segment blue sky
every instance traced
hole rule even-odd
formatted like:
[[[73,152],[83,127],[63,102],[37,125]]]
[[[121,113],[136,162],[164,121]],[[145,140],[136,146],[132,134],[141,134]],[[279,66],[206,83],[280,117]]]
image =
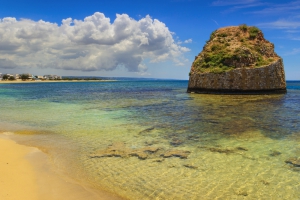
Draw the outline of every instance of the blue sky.
[[[62,1],[52,0],[41,1],[31,0],[23,1],[1,1],[0,12],[0,73],[23,73],[27,72],[42,75],[47,74],[70,75],[134,77],[188,79],[188,74],[194,58],[202,49],[211,32],[221,27],[244,24],[257,26],[264,32],[265,38],[275,44],[275,51],[283,58],[287,80],[300,80],[300,0],[290,1],[266,1],[254,0],[232,1],[215,0],[210,1],[194,0],[153,0],[149,1],[135,0],[104,0],[92,1],[66,0]]]

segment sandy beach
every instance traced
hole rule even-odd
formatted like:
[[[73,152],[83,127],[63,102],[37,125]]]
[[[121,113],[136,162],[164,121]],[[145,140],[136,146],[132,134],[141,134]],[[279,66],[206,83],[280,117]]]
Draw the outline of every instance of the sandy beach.
[[[120,198],[108,193],[91,189],[83,186],[71,180],[63,175],[56,172],[50,162],[47,155],[36,148],[20,145],[13,141],[3,134],[0,134],[0,150],[1,154],[0,159],[0,199],[5,200],[71,200],[92,199],[90,200],[103,199],[116,200]]]

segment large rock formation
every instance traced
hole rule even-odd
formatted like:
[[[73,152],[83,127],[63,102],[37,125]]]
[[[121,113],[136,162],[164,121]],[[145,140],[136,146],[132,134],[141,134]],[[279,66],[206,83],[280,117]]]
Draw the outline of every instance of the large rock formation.
[[[246,24],[234,27],[228,27],[222,28],[212,33],[209,40],[204,47],[202,52],[195,58],[191,68],[188,88],[188,92],[203,93],[254,94],[286,93],[286,85],[284,69],[282,60],[274,51],[274,45],[268,41],[264,39],[263,33],[257,27],[248,27]]]

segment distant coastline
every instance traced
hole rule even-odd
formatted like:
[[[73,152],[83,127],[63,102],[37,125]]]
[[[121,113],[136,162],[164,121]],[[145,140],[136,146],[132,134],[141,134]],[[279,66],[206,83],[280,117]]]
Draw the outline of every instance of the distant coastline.
[[[101,80],[103,79],[95,80],[84,80],[86,79],[78,80],[73,79],[75,80],[73,80],[69,79],[71,80],[67,80],[61,79],[63,80],[39,80],[41,81],[29,80],[24,81],[22,80],[11,80],[13,81],[8,80],[4,80],[0,81],[0,84],[9,84],[13,83],[17,84],[24,83],[48,83],[65,82],[112,82],[117,80]]]
[[[21,83],[50,82],[61,82],[80,81],[92,81],[96,82],[101,81],[115,81],[113,80],[109,80],[98,77],[92,77],[94,76],[89,77],[81,76],[64,76],[64,77],[56,75],[42,75],[44,76],[37,75],[33,75],[28,73],[22,74],[4,74],[0,73],[0,83]]]

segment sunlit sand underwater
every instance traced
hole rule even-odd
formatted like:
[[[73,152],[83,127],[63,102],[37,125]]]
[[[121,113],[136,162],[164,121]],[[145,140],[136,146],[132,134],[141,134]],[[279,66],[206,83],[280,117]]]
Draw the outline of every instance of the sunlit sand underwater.
[[[37,147],[48,154],[57,169],[81,184],[116,194],[125,199],[300,199],[300,82],[288,82],[288,93],[284,95],[243,96],[186,94],[187,81],[163,81],[123,80],[115,82],[14,84],[0,84],[0,132],[9,135],[19,143]]]

